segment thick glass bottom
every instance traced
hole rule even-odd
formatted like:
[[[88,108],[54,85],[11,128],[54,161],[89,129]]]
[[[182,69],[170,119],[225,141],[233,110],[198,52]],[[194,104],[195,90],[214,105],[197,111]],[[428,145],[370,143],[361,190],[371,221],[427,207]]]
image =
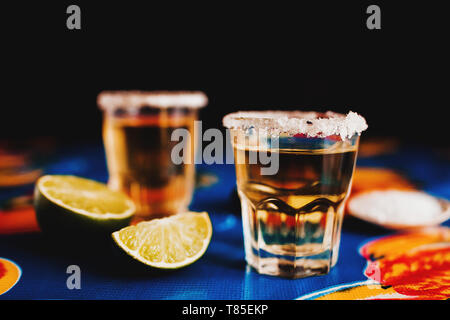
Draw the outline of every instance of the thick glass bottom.
[[[247,263],[258,273],[263,274],[288,278],[292,278],[293,279],[326,274],[330,271],[331,267],[330,251],[322,252],[323,253],[302,256],[278,255],[270,253],[264,250],[260,250],[256,253],[251,250],[251,252],[247,252],[246,257]]]

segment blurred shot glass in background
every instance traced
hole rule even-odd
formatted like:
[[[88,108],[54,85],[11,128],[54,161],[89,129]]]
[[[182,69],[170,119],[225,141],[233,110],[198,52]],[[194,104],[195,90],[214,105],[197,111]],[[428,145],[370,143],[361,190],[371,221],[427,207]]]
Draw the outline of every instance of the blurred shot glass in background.
[[[144,219],[150,219],[172,215],[187,209],[192,197],[195,183],[194,144],[192,140],[194,135],[194,122],[198,116],[198,109],[205,106],[209,100],[203,92],[176,92],[156,91],[152,92],[130,91],[106,91],[99,94],[97,103],[104,113],[103,128],[103,136],[109,175],[108,185],[111,189],[125,191],[134,201],[137,208],[136,217]],[[180,142],[171,140],[172,133],[177,129],[186,129],[190,134],[190,139],[184,142],[189,144],[184,153],[182,163],[174,163],[171,158],[172,148]]]
[[[349,193],[356,159],[360,133],[367,128],[366,120],[352,111],[347,116],[331,112],[323,113],[291,111],[235,112],[224,117],[223,123],[230,131],[234,152],[238,192],[241,202],[246,262],[260,273],[291,278],[296,278],[327,273],[337,262],[345,202]]]

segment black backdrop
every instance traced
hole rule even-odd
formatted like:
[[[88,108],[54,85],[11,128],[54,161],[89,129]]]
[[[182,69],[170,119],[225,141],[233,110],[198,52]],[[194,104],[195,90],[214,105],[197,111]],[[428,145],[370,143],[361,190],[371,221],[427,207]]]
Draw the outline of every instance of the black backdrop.
[[[3,94],[0,139],[52,136],[68,142],[100,139],[101,114],[96,105],[96,95],[103,89],[183,89],[204,90],[210,98],[210,105],[200,113],[206,127],[220,127],[223,114],[240,109],[309,109],[360,112],[369,122],[368,136],[398,136],[406,141],[434,145],[448,145],[448,51],[447,47],[449,37],[444,8],[439,6],[437,1],[415,4],[405,1],[386,2],[343,1],[285,2],[235,2],[215,1],[185,4],[123,1],[115,5],[108,2],[56,1],[30,4],[19,3],[2,6],[2,50],[5,55],[2,62]],[[82,29],[74,32],[66,29],[66,7],[71,4],[80,5],[82,14]],[[369,4],[378,4],[381,8],[382,30],[366,29],[366,9]]]

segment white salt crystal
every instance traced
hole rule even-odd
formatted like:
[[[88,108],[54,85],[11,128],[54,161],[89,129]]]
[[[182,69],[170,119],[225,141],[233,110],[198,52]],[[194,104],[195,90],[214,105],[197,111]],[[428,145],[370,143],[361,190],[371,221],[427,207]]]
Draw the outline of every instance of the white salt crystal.
[[[118,108],[123,108],[135,110],[145,106],[149,106],[161,108],[177,107],[196,108],[201,108],[207,105],[208,99],[204,93],[199,91],[103,91],[98,95],[97,102],[101,109],[113,111]]]
[[[310,137],[317,137],[321,138],[336,135],[340,136],[342,140],[349,139],[358,133],[358,135],[368,127],[365,119],[357,113],[351,111],[345,115],[329,111],[325,113],[321,113],[310,111],[243,111],[226,115],[223,119],[224,126],[231,129],[236,129],[245,130],[249,127],[253,127],[257,130],[262,130],[271,135],[277,135],[286,133],[290,135],[300,134],[304,134]]]

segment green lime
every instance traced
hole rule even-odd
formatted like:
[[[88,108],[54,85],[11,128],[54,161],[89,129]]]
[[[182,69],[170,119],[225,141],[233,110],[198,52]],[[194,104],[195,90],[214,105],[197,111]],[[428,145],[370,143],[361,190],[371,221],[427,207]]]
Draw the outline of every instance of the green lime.
[[[152,267],[162,269],[177,269],[188,265],[198,260],[205,252],[210,242],[212,232],[212,228],[210,218],[206,212],[186,212],[164,218],[141,222],[136,225],[129,226],[113,233],[112,236],[117,245],[129,255],[138,261]]]
[[[34,205],[38,223],[42,231],[48,233],[68,234],[76,233],[81,237],[88,234],[101,234],[113,232],[129,225],[131,218],[135,211],[135,204],[123,193],[110,190],[106,185],[95,181],[75,176],[57,175],[47,175],[38,179],[35,188]]]

